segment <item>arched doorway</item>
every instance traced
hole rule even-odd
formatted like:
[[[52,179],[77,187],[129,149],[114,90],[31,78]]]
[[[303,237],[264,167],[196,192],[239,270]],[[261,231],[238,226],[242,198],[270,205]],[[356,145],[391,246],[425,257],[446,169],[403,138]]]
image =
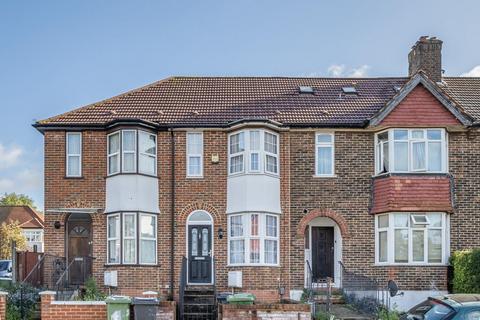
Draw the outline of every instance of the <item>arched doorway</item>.
[[[69,267],[68,275],[70,284],[75,285],[82,285],[92,274],[92,252],[91,248],[92,240],[92,221],[90,215],[86,213],[73,213],[68,216],[66,227],[67,241],[66,251],[67,263]]]
[[[187,271],[189,284],[211,284],[212,282],[213,265],[212,261],[213,257],[213,220],[211,215],[207,211],[201,210],[195,210],[187,217],[187,252],[188,266]]]

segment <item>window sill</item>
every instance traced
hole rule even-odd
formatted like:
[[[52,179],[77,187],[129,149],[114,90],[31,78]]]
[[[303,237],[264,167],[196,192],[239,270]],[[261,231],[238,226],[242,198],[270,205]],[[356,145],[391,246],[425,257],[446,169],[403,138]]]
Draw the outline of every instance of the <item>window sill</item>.
[[[186,179],[193,180],[199,180],[204,179],[204,178],[203,174],[202,176],[186,176]]]
[[[338,178],[338,176],[336,175],[314,175],[311,177],[316,178]]]
[[[375,263],[374,266],[377,267],[395,267],[399,266],[408,267],[446,267],[450,265],[447,263]]]
[[[116,267],[153,267],[157,267],[160,265],[158,264],[124,264],[116,263],[118,264],[111,263],[107,263],[103,266],[107,268]]]
[[[388,172],[386,173],[381,173],[373,175],[372,174],[372,178],[382,177],[393,176],[420,176],[425,175],[423,176],[447,175],[450,173],[448,172]]]
[[[232,178],[240,176],[267,176],[275,178],[280,179],[280,175],[278,174],[267,173],[259,172],[246,172],[248,173],[241,172],[243,173],[228,174],[228,178]]]
[[[126,173],[128,172],[122,173],[121,171],[120,173],[116,173],[108,175],[104,178],[116,177],[115,176],[123,175],[127,176],[128,175],[138,175],[148,177],[159,179],[157,175],[153,175],[142,173],[130,172]]]
[[[83,174],[82,176],[64,176],[64,179],[80,179],[78,180],[84,179],[84,178]]]
[[[274,268],[280,267],[280,264],[254,264],[248,263],[250,264],[227,264],[227,267],[276,267]]]

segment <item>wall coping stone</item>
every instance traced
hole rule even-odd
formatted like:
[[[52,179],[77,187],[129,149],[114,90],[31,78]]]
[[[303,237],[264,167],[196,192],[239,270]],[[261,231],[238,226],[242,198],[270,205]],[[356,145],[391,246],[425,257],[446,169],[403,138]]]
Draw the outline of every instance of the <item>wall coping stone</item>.
[[[141,294],[145,295],[158,295],[158,292],[154,291],[146,291]]]
[[[300,303],[296,304],[285,304],[275,303],[273,304],[263,304],[245,305],[223,304],[221,309],[228,310],[248,310],[277,311],[290,311],[307,312],[311,312],[311,306],[308,304],[304,304]]]
[[[8,293],[3,291],[0,291],[0,295],[6,295],[4,296],[8,295]]]
[[[52,300],[51,305],[106,305],[106,302],[104,301],[53,301]]]
[[[43,291],[38,294],[40,295],[54,295],[57,293],[54,291]]]

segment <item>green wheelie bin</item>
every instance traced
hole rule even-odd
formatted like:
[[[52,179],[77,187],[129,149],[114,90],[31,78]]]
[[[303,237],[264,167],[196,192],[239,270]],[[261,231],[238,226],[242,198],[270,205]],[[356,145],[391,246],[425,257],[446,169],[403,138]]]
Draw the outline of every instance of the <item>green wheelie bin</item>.
[[[227,297],[227,301],[229,304],[246,305],[253,305],[255,300],[255,296],[253,294],[249,293],[239,293]]]
[[[110,296],[106,298],[107,310],[107,320],[130,320],[130,308],[131,298],[126,296]]]

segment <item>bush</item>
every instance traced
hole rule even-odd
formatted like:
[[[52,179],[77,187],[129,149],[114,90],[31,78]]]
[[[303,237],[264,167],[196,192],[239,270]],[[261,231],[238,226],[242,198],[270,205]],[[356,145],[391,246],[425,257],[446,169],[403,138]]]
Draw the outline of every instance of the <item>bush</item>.
[[[458,251],[453,253],[450,259],[450,262],[453,267],[453,292],[458,293],[480,293],[480,248],[470,250]]]
[[[30,319],[35,310],[36,305],[40,299],[39,294],[38,294],[40,290],[27,284],[18,283],[10,285],[7,289],[8,294],[7,299],[6,316],[6,320],[21,320],[22,309],[25,319]]]
[[[106,299],[106,295],[100,290],[99,289],[95,280],[92,276],[85,283],[85,293],[83,296],[83,300],[86,301],[102,301]]]
[[[394,310],[388,310],[387,308],[383,307],[378,311],[377,316],[379,320],[399,320],[400,318],[400,314],[398,311]]]

